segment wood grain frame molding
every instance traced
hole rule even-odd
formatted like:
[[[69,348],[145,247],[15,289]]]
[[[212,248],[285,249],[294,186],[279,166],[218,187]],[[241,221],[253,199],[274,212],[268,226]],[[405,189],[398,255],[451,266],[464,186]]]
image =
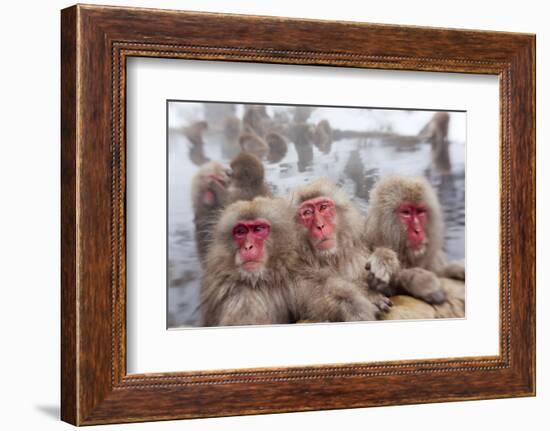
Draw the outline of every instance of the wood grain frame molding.
[[[77,5],[62,11],[61,41],[62,213],[62,384],[61,419],[79,425],[360,407],[525,396],[535,394],[535,35],[280,18]],[[500,82],[500,210],[500,256],[500,355],[492,357],[472,357],[277,368],[147,374],[126,374],[126,247],[125,240],[126,156],[126,59],[137,56],[184,59],[336,66],[375,69],[449,72],[498,75]]]

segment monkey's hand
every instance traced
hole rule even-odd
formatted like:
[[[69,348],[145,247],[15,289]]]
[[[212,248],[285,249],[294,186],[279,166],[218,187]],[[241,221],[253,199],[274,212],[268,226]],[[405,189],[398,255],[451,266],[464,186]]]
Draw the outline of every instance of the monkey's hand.
[[[224,207],[226,204],[228,192],[227,190],[228,184],[228,178],[222,175],[210,175],[206,182],[207,189],[214,194],[216,202]]]
[[[431,304],[441,304],[447,300],[447,293],[438,277],[432,272],[418,267],[405,269],[400,270],[397,276],[396,276],[399,287],[407,293],[415,297],[423,300]]]
[[[388,296],[393,294],[390,284],[394,276],[398,271],[400,267],[398,256],[393,250],[382,247],[377,247],[369,257],[365,266],[367,273],[367,283],[369,288]]]
[[[369,289],[367,292],[367,296],[372,303],[378,308],[380,312],[379,314],[384,314],[390,311],[393,304],[389,297],[383,294]]]
[[[364,293],[359,286],[337,276],[327,278],[324,288],[324,294],[320,295],[309,302],[313,314],[309,313],[315,318],[320,318],[333,322],[368,321],[375,320],[379,317],[380,313],[379,309]]]
[[[464,281],[465,279],[465,268],[463,263],[453,262],[446,266],[443,271],[443,276],[446,277],[458,280]]]

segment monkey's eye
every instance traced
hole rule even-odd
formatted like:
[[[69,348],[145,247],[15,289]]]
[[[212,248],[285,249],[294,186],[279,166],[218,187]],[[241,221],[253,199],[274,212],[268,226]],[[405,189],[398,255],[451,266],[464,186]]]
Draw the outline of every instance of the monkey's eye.
[[[324,203],[322,204],[321,204],[319,208],[321,212],[322,211],[323,211],[328,208],[328,204]]]
[[[407,208],[406,209],[402,209],[400,210],[400,214],[404,215],[405,216],[410,216],[411,214],[411,210]]]
[[[255,233],[259,233],[264,232],[267,228],[267,226],[263,225],[257,225],[255,226],[254,226],[253,230]]]
[[[245,226],[241,225],[234,228],[233,234],[236,236],[243,236],[247,234],[248,230]]]
[[[303,217],[304,216],[311,216],[313,213],[312,209],[308,209],[310,208],[306,209],[302,212]]]
[[[418,208],[417,210],[417,214],[426,214],[427,212],[428,211],[424,208]]]

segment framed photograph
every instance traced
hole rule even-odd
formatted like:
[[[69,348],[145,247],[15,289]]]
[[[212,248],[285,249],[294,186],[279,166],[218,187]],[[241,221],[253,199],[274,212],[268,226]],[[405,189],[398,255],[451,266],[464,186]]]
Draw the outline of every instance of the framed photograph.
[[[62,156],[62,419],[76,425],[99,424],[527,396],[535,395],[535,39],[534,35],[82,5],[62,10]]]

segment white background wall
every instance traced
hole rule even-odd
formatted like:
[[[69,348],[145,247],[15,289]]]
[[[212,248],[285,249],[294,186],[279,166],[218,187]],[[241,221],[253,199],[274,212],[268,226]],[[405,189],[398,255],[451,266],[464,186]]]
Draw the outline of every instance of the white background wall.
[[[60,91],[59,66],[59,10],[72,3],[56,0],[50,1],[3,2],[0,18],[1,43],[0,88],[1,117],[0,128],[0,174],[1,178],[0,239],[0,317],[2,325],[0,360],[0,428],[5,429],[69,430],[69,426],[58,421],[59,401],[59,230],[59,95]],[[515,399],[259,416],[100,427],[109,429],[190,430],[325,429],[394,429],[405,426],[408,430],[466,430],[487,427],[500,430],[547,429],[550,417],[549,329],[550,320],[544,310],[550,303],[544,288],[549,282],[550,273],[548,269],[550,230],[544,223],[550,215],[550,171],[541,167],[550,160],[548,123],[540,119],[550,118],[549,75],[550,30],[545,2],[531,0],[487,2],[464,0],[454,2],[430,1],[404,1],[363,2],[348,0],[329,2],[299,2],[295,0],[243,1],[203,0],[174,1],[133,0],[101,3],[163,8],[362,21],[383,23],[528,32],[537,33],[537,62],[538,220],[537,332],[538,336],[538,397]]]

